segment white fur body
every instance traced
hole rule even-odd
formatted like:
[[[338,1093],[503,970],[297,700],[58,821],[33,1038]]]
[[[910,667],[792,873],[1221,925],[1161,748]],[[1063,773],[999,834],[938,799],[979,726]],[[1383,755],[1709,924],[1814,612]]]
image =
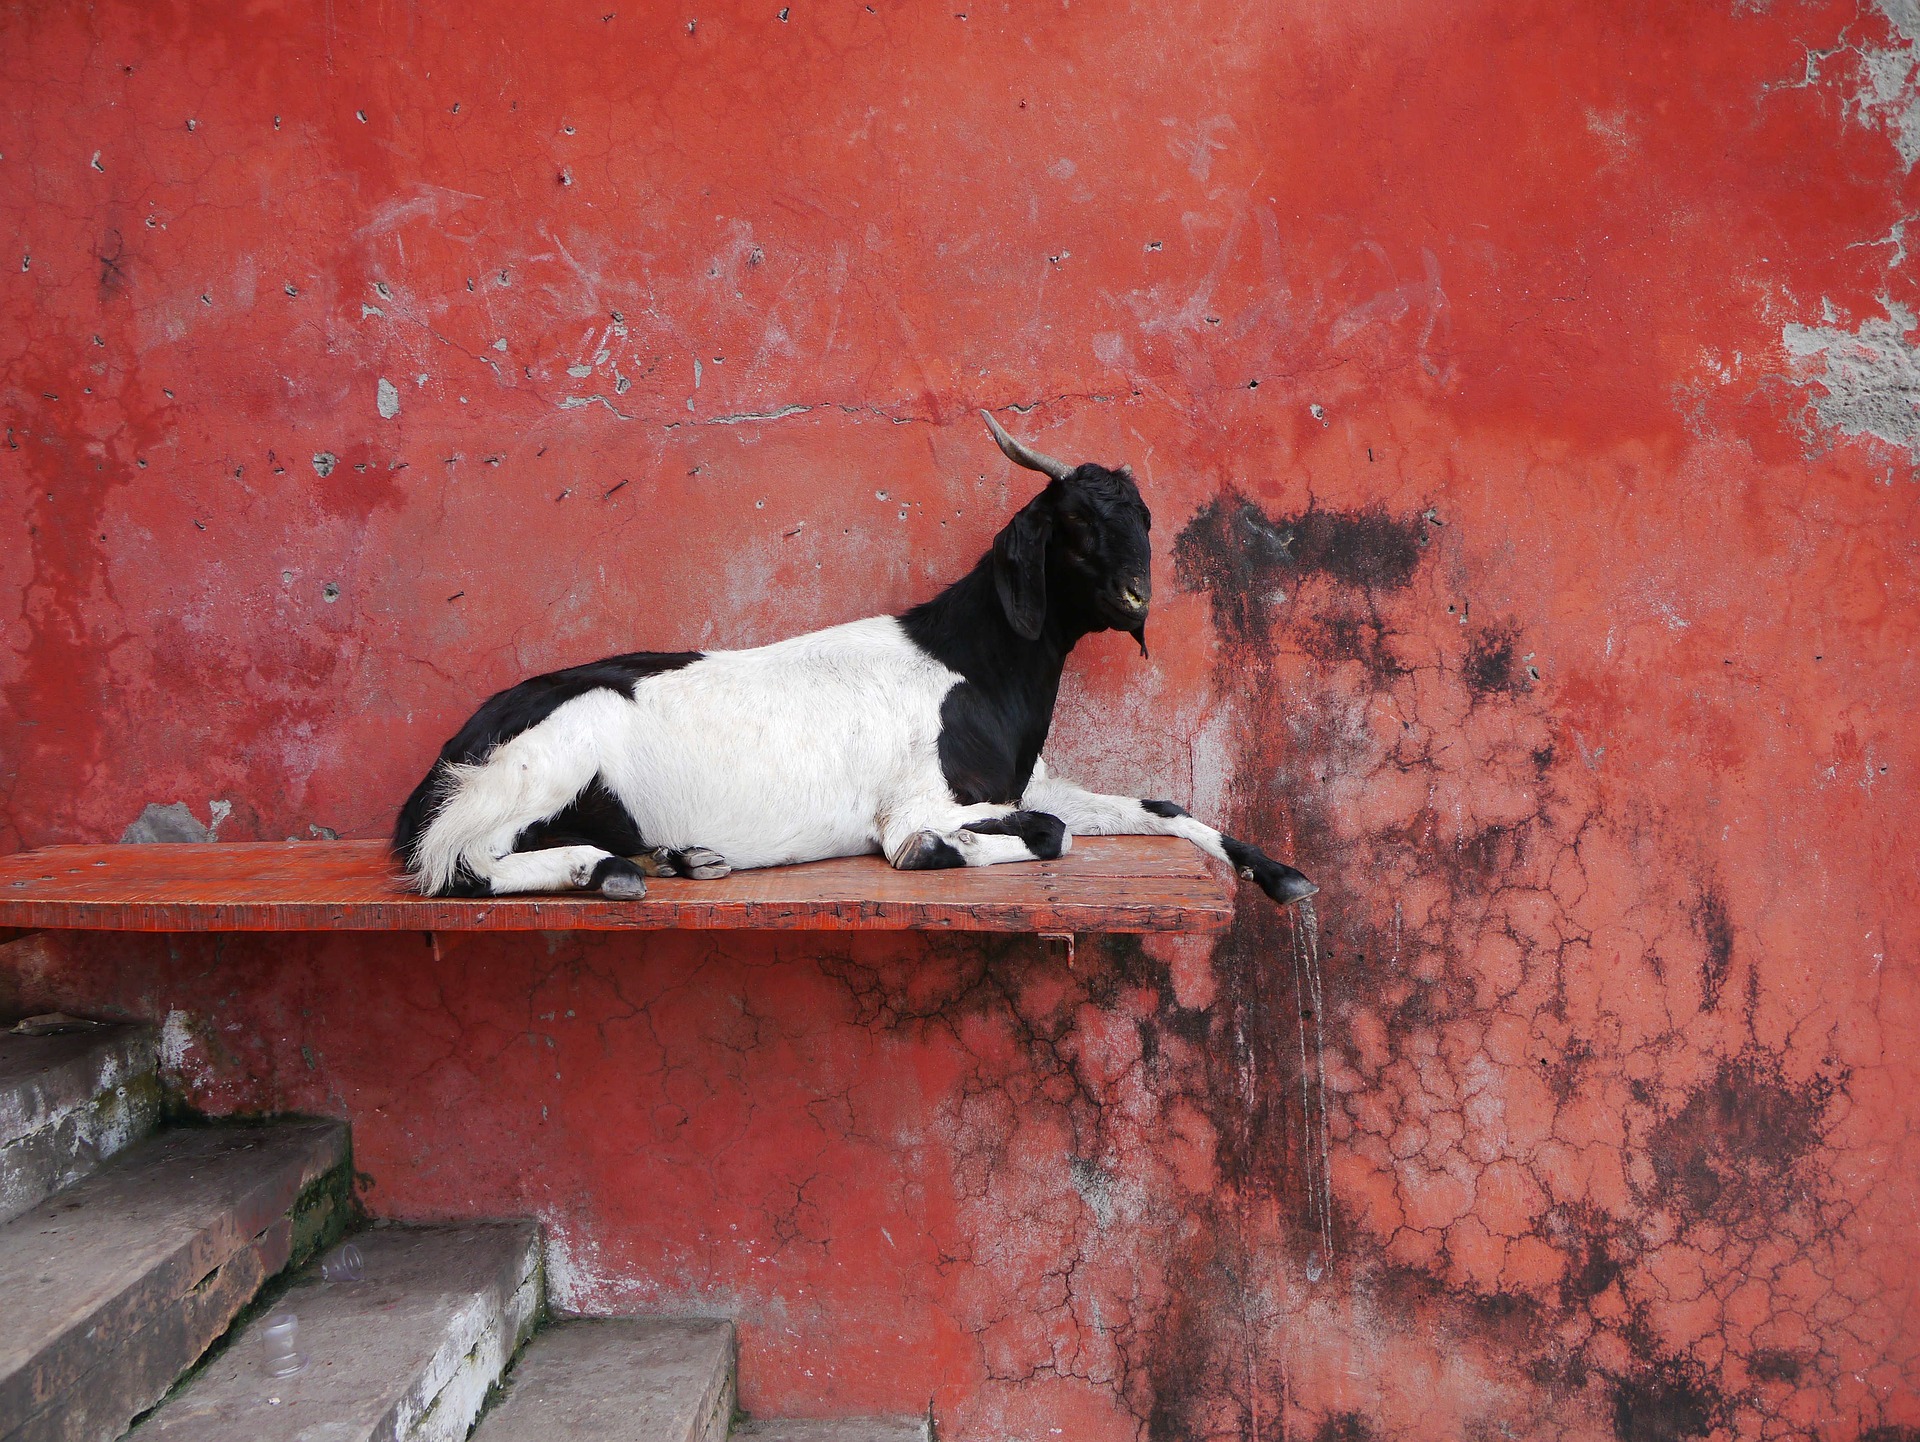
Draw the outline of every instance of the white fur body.
[[[598,776],[627,809],[650,846],[715,850],[738,870],[879,851],[894,859],[922,831],[939,833],[972,865],[1031,858],[1018,837],[957,834],[965,822],[1006,814],[1012,805],[956,805],[940,768],[940,703],[962,678],[911,643],[894,617],[876,616],[749,650],[712,652],[682,668],[642,678],[631,690],[597,689],[573,698],[472,765],[453,767],[453,786],[427,828],[415,856],[414,883],[427,891],[446,885],[462,862],[500,891],[576,886],[603,854],[580,846],[513,854],[521,830],[560,811]]]

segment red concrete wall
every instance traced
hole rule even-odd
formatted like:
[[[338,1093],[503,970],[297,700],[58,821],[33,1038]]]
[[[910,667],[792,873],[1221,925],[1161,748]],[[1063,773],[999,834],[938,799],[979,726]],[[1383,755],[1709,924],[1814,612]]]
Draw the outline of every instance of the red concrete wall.
[[[15,944],[0,999],[164,1018],[174,1075],[210,1111],[289,1106],[351,1117],[370,1209],[383,1215],[538,1213],[553,1231],[557,1295],[576,1308],[715,1308],[741,1318],[748,1406],[821,1413],[925,1404],[954,1438],[1912,1438],[1920,1424],[1915,955],[1915,482],[1920,16],[1907,3],[1082,5],[305,3],[44,5],[0,7],[0,472],[16,541],[0,550],[0,846],[117,838],[148,803],[230,804],[225,838],[374,834],[475,698],[530,671],[620,649],[742,645],[908,603],[966,567],[1034,481],[997,457],[971,410],[992,404],[1049,452],[1135,466],[1159,523],[1152,661],[1103,636],[1077,656],[1051,751],[1085,781],[1176,797],[1293,857],[1323,884],[1315,932],[1250,898],[1221,944],[1085,945],[1072,971],[1026,944],[803,937],[199,940]]]

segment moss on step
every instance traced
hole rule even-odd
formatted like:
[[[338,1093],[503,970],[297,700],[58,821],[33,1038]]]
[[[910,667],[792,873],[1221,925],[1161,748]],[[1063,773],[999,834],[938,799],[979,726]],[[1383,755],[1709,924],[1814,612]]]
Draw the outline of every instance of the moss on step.
[[[253,1319],[272,1309],[290,1288],[299,1272],[309,1261],[338,1242],[362,1215],[353,1188],[352,1145],[350,1132],[340,1162],[304,1186],[286,1214],[290,1225],[290,1247],[287,1261],[260,1285],[253,1298],[235,1314],[225,1330],[172,1384],[156,1403],[136,1416],[129,1425],[129,1434],[138,1429],[142,1422],[177,1396],[227,1349]],[[187,1125],[214,1127],[220,1123],[195,1112],[184,1118]],[[252,1121],[316,1120],[310,1117],[284,1116],[247,1118]]]

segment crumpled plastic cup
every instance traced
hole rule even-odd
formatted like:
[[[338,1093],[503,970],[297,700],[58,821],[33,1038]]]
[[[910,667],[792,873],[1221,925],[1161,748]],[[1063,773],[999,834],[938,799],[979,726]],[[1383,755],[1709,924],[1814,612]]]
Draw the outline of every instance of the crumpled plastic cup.
[[[348,1242],[339,1247],[322,1259],[320,1265],[322,1277],[329,1282],[351,1282],[361,1280],[364,1275],[364,1257],[355,1244]]]

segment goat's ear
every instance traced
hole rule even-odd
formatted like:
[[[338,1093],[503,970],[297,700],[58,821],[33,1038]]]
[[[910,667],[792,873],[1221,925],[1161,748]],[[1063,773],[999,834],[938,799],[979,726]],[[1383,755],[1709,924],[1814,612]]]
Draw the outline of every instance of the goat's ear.
[[[995,585],[1007,620],[1016,632],[1028,640],[1039,638],[1046,610],[1046,550],[1051,528],[1051,511],[1043,505],[1045,493],[1028,503],[995,537],[993,552]]]

